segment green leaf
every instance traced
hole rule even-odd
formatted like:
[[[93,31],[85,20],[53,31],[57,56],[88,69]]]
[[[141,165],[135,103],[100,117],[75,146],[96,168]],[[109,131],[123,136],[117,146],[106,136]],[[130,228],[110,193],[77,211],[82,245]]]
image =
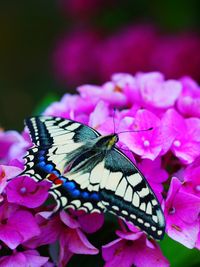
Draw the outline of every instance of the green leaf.
[[[160,246],[162,250],[164,255],[168,260],[170,263],[170,267],[181,267],[185,266],[190,267],[200,266],[200,262],[199,251],[195,249],[189,249],[177,242],[170,238],[166,235],[163,241],[160,242]]]

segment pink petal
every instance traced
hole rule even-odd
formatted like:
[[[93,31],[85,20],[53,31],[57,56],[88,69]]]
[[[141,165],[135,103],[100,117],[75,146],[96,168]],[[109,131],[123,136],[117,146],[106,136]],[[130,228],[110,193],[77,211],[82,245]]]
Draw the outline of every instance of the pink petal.
[[[87,233],[91,233],[95,232],[100,229],[103,225],[104,221],[104,215],[102,214],[97,213],[94,213],[90,214],[84,214],[80,216],[78,216],[78,222],[80,223],[80,227]]]
[[[48,195],[48,191],[52,184],[47,181],[43,181],[36,183],[34,180],[27,176],[21,176],[12,180],[8,185],[6,189],[7,196],[8,202],[17,204],[31,208],[34,208],[40,206],[47,199]]]
[[[9,226],[12,227],[17,230],[19,234],[23,237],[23,242],[24,242],[31,238],[40,234],[40,230],[37,224],[35,219],[32,214],[28,211],[22,210],[18,210],[18,211],[11,215],[9,219]],[[22,219],[23,217],[23,221]]]
[[[177,215],[181,218],[180,219],[187,223],[192,223],[198,220],[198,218],[200,211],[200,198],[194,195],[184,192],[180,192],[178,193],[177,193],[175,198],[174,201],[174,206],[177,211]]]
[[[93,112],[90,114],[89,121],[88,125],[93,128],[97,130],[100,125],[105,122],[105,121],[109,115],[109,113],[108,104],[102,101],[99,101],[96,106]]]
[[[48,257],[44,257],[39,255],[38,251],[34,250],[26,250],[28,251],[24,251],[23,254],[25,255],[27,262],[27,266],[36,267],[40,267],[44,265],[48,260],[49,259]]]
[[[180,82],[173,80],[164,81],[163,76],[159,73],[150,73],[146,74],[145,74],[138,76],[138,80],[142,97],[143,97],[143,101],[149,105],[159,108],[167,108],[173,106],[175,102],[178,98],[181,92],[182,87]]]
[[[3,267],[8,267],[6,266],[15,267],[29,267],[27,266],[35,267],[41,267],[48,261],[48,257],[44,257],[40,256],[38,252],[35,250],[27,250],[29,251],[19,252],[15,253],[10,256],[6,256],[1,258],[0,261],[0,265]]]
[[[73,235],[73,237],[71,241],[68,245],[69,250],[74,253],[79,254],[89,254],[93,255],[94,254],[98,254],[98,249],[97,249],[91,244],[83,233],[78,229],[77,228],[76,233],[74,230]]]
[[[60,212],[60,218],[63,223],[72,229],[76,229],[76,228],[80,227],[80,226],[77,220],[73,219],[72,216],[71,216],[67,213],[65,211],[61,211],[63,212]]]
[[[26,263],[26,257],[22,254],[24,253],[19,252],[19,253],[14,254],[10,256],[7,256],[1,257],[0,262],[0,266],[3,267],[9,267],[7,266],[14,267],[18,267],[27,266]]]
[[[145,266],[152,267],[158,266],[161,267],[167,267],[169,266],[169,262],[167,260],[162,254],[162,252],[159,247],[155,242],[154,245],[155,246],[150,245],[146,246],[146,244],[145,240],[141,240],[143,239],[136,241],[133,248],[134,250],[133,258],[135,266],[147,267]],[[133,251],[129,252],[132,253],[132,252]]]
[[[181,220],[180,220],[178,216],[168,216],[167,220],[167,224],[166,231],[169,236],[178,242],[179,242],[190,249],[195,247],[195,243],[196,243],[198,237],[199,227],[199,223],[198,221],[191,223],[186,223]]]
[[[161,132],[159,126],[160,126],[160,122],[159,118],[154,115],[153,113],[146,110],[138,110],[137,114],[136,115],[135,120],[133,125],[135,126],[134,130],[138,130],[138,132],[136,133],[128,133],[120,138],[133,152],[134,152],[139,155],[143,158],[147,158],[153,160],[158,156],[162,149],[163,144],[163,140],[161,137]],[[148,131],[149,130],[148,129],[153,127],[153,129]],[[141,130],[147,130],[147,131],[139,131]]]
[[[102,247],[102,255],[104,259],[106,262],[105,267],[115,267],[119,265],[120,262],[120,267],[131,267],[132,265],[132,257],[130,257],[125,248],[125,242],[123,239],[119,238]]]
[[[176,177],[173,177],[170,184],[170,188],[169,188],[166,200],[165,206],[165,210],[166,216],[167,216],[169,209],[172,208],[174,199],[176,195],[180,189],[182,184]]]
[[[23,242],[23,237],[19,232],[8,225],[8,226],[1,227],[0,232],[0,240],[2,240],[9,248],[14,249],[20,244]]]
[[[124,239],[127,240],[131,240],[133,241],[139,239],[143,234],[144,236],[143,232],[140,231],[138,232],[133,233],[129,232],[126,233],[122,231],[117,230],[119,231],[116,231],[116,233],[119,237]]]
[[[97,249],[93,246],[92,246],[84,235],[79,229],[76,230],[64,229],[60,237],[60,245],[59,266],[65,266],[70,259],[74,253],[77,254],[98,254],[98,249]]]
[[[62,223],[59,218],[60,217],[56,216],[48,220],[41,219],[41,217],[38,219],[37,217],[37,222],[39,225],[40,231],[41,231],[40,235],[34,237],[23,243],[23,246],[33,249],[43,245],[50,244],[51,244],[57,240],[62,230]]]

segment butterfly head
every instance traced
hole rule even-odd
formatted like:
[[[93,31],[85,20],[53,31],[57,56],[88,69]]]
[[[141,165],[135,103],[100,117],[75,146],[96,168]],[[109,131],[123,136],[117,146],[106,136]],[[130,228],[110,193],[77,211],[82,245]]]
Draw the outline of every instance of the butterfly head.
[[[96,147],[100,148],[102,151],[102,149],[105,150],[109,150],[117,143],[119,139],[117,134],[109,134],[111,135],[102,136],[99,138],[96,144]]]

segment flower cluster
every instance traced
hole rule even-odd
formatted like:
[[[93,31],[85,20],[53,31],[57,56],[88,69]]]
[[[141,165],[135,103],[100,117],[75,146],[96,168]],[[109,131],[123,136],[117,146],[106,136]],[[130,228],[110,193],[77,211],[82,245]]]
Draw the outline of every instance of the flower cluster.
[[[130,26],[130,25],[108,36],[102,36],[102,31],[90,27],[85,30],[73,30],[58,41],[53,56],[53,68],[58,81],[64,82],[69,85],[78,85],[82,83],[94,81],[105,82],[114,72],[126,72],[135,73],[139,71],[153,71],[157,70],[163,72],[169,78],[179,78],[184,75],[189,75],[200,82],[199,67],[200,69],[200,55],[198,52],[200,48],[200,37],[196,34],[188,33],[176,34],[176,36],[168,34],[160,34],[155,27],[147,25]]]
[[[179,80],[165,80],[163,74],[156,72],[150,73],[139,73],[134,76],[121,73],[113,75],[111,81],[107,82],[101,86],[85,85],[78,87],[78,94],[72,95],[66,93],[59,102],[54,102],[45,110],[44,114],[63,117],[78,121],[94,128],[102,134],[107,134],[115,132],[130,131],[119,135],[119,147],[139,168],[144,174],[158,198],[163,209],[166,220],[166,232],[168,236],[187,247],[200,249],[200,231],[199,227],[200,197],[200,115],[199,111],[200,93],[198,85],[190,77],[185,77]],[[14,266],[54,266],[55,261],[59,267],[65,266],[75,254],[97,255],[101,250],[106,267],[116,266],[119,262],[121,266],[128,267],[133,265],[138,266],[169,266],[169,262],[163,255],[158,245],[154,240],[148,239],[144,233],[128,223],[126,227],[120,219],[115,233],[116,240],[106,238],[102,244],[95,244],[87,239],[95,232],[100,229],[102,237],[105,229],[101,228],[104,222],[103,214],[90,214],[68,211],[63,211],[48,218],[53,208],[52,203],[48,198],[48,191],[51,184],[45,180],[37,183],[27,176],[20,176],[23,166],[23,156],[27,148],[31,145],[26,131],[21,135],[13,131],[0,131],[0,138],[1,149],[0,154],[0,229],[1,253],[0,266],[11,266],[14,261],[19,264]],[[44,247],[49,248],[43,251]]]

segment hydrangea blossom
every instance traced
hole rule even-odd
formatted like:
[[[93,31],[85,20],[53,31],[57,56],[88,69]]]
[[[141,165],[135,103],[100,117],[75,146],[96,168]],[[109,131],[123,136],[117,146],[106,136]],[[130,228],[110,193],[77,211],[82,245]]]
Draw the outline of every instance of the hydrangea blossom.
[[[144,174],[161,204],[166,218],[166,233],[173,239],[190,249],[195,247],[200,249],[200,222],[199,218],[200,206],[200,121],[198,107],[199,90],[198,86],[194,81],[187,77],[176,80],[165,80],[161,73],[155,72],[151,73],[139,73],[134,76],[127,74],[120,73],[113,75],[111,80],[101,86],[93,85],[83,85],[78,87],[78,93],[74,95],[65,94],[61,100],[53,103],[42,114],[57,116],[78,121],[94,128],[102,134],[119,133],[119,147],[139,168]],[[1,152],[0,157],[0,226],[1,254],[0,265],[5,266],[14,262],[20,266],[29,266],[31,261],[32,266],[65,266],[74,257],[79,254],[96,255],[102,250],[102,255],[107,267],[115,266],[123,260],[123,267],[128,267],[134,265],[139,267],[148,266],[169,266],[169,262],[162,253],[157,242],[146,238],[145,234],[128,223],[118,220],[112,230],[116,237],[111,239],[104,239],[105,228],[110,224],[107,216],[104,224],[104,214],[87,214],[70,210],[64,211],[57,214],[51,214],[55,205],[48,193],[51,183],[44,180],[37,183],[27,176],[19,175],[23,169],[23,157],[31,142],[26,130],[21,134],[14,131],[5,132],[1,130],[0,135]],[[96,231],[100,231],[103,241],[99,244],[91,238]],[[44,254],[43,247],[48,252]],[[58,253],[54,252],[57,247]]]

